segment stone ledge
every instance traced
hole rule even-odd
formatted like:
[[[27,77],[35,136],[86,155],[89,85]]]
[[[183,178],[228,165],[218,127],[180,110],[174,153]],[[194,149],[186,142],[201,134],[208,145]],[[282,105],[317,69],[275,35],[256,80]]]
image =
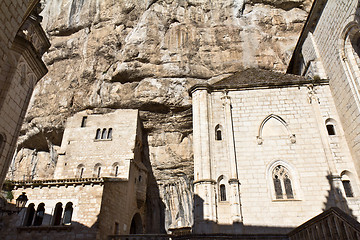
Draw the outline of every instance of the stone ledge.
[[[73,228],[73,226],[69,225],[61,225],[57,226],[27,226],[17,227],[17,231],[21,232],[22,231],[29,231],[27,232],[34,231],[48,231],[46,232],[53,231],[71,231]]]

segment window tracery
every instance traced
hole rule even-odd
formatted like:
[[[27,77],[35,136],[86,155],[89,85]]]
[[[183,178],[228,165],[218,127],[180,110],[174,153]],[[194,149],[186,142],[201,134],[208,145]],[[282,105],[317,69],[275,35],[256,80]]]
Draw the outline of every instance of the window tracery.
[[[294,195],[293,190],[291,178],[289,172],[284,166],[280,165],[278,165],[273,169],[272,176],[274,187],[276,199],[294,199]]]

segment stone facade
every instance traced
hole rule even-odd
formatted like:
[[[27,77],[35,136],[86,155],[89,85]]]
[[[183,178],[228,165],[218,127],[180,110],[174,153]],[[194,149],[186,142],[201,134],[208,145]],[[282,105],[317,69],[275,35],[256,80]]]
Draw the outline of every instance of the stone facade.
[[[360,75],[359,66],[359,48],[358,43],[360,29],[359,6],[359,1],[355,0],[327,0],[329,1],[319,0],[315,2],[312,10],[294,53],[292,61],[288,71],[294,73],[306,76],[318,76],[329,79],[331,92],[342,124],[347,142],[358,173],[360,173],[360,147],[359,143],[360,131],[360,100],[359,91],[360,87],[358,80]]]
[[[360,217],[359,200],[359,179],[346,141],[341,123],[327,81],[320,80],[314,81],[292,75],[277,74],[270,71],[249,69],[211,84],[196,85],[190,89],[193,102],[194,158],[195,232],[202,233],[227,232],[232,233],[285,233],[328,208],[336,205],[356,217]],[[346,197],[342,182],[350,180],[353,196]],[[335,133],[331,132],[332,126]]]
[[[119,110],[103,114],[95,114],[91,111],[85,111],[76,114],[67,121],[59,156],[53,179],[41,179],[29,181],[14,181],[15,188],[13,192],[16,199],[24,191],[29,199],[25,209],[16,216],[12,215],[2,220],[9,225],[3,226],[3,239],[21,239],[25,238],[38,239],[45,236],[55,239],[106,239],[108,235],[117,234],[142,233],[145,227],[144,217],[147,182],[147,170],[143,163],[142,142],[142,127],[139,121],[137,110]],[[39,214],[41,204],[44,204],[43,218],[39,225],[36,219]],[[66,212],[67,206],[72,206],[72,215],[70,222]],[[28,217],[32,205],[36,211],[32,218]],[[57,207],[60,203],[63,209],[57,214]]]
[[[0,70],[1,74],[0,79],[0,187],[5,177],[13,155],[19,133],[34,86],[39,79],[46,74],[47,69],[41,59],[41,55],[51,46],[40,25],[36,7],[39,1],[35,0],[31,1],[18,0],[14,1],[7,0],[0,3],[0,18],[1,22],[0,31],[1,35],[0,44]]]

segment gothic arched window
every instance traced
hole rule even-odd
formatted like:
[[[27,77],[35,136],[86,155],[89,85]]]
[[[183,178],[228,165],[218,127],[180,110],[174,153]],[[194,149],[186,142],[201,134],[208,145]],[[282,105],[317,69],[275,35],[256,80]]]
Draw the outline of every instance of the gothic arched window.
[[[60,225],[61,223],[61,218],[63,209],[62,205],[63,204],[59,202],[59,203],[56,204],[53,217],[53,225]]]
[[[38,226],[42,225],[43,220],[45,212],[45,206],[44,208],[45,204],[44,203],[40,203],[38,206],[35,216],[34,222],[33,224],[34,226]]]
[[[27,210],[25,215],[24,224],[22,225],[27,226],[31,226],[35,213],[35,206],[32,202],[27,208]]]
[[[71,223],[72,216],[73,210],[73,204],[70,202],[68,202],[65,207],[63,219],[63,224],[66,225],[70,225]]]
[[[83,164],[80,164],[79,166],[78,164],[76,177],[81,178],[83,177],[84,172],[85,168]]]
[[[95,177],[99,178],[101,175],[101,165],[102,164],[98,163],[94,166],[94,175],[93,173],[94,177]]]
[[[350,179],[349,175],[351,175],[352,174],[347,171],[344,171],[341,175],[341,179],[343,186],[346,198],[347,197],[354,197],[353,189],[352,188]]]
[[[290,175],[288,171],[284,166],[280,165],[278,165],[273,169],[272,176],[274,187],[276,199],[294,199],[294,197],[292,183]]]

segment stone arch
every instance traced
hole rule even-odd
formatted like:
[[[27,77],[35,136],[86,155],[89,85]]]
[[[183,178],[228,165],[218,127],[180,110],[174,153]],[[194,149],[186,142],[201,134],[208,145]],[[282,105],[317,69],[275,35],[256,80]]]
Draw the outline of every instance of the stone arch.
[[[356,187],[356,180],[354,175],[351,171],[345,170],[343,170],[340,175],[343,188],[344,196],[349,197],[354,197],[357,195],[358,195]]]
[[[79,164],[77,167],[77,171],[76,176],[78,178],[83,178],[84,173],[85,169],[85,166],[83,164]]]
[[[97,163],[96,165],[95,163],[93,175],[94,177],[98,177],[98,179],[101,175],[102,165],[99,163]]]
[[[325,120],[325,124],[328,134],[328,135],[332,136],[330,135],[336,135],[338,131],[336,128],[336,120],[332,119],[333,118],[329,118]]]
[[[25,214],[24,223],[23,221],[23,226],[31,226],[33,221],[33,219],[35,215],[35,205],[34,203],[30,203],[27,208],[27,210]]]
[[[359,94],[360,86],[360,26],[360,18],[356,15],[352,15],[344,22],[347,22],[340,37],[339,42],[339,52],[342,64],[348,81],[351,89],[354,96],[356,96],[355,101],[359,109],[360,107],[360,92]]]
[[[226,176],[222,175],[220,176],[219,177],[217,182],[218,184],[218,201],[222,202],[227,201],[228,201],[228,193],[229,188],[227,183],[227,179]]]
[[[295,143],[296,141],[295,134],[292,134],[288,125],[284,119],[279,116],[274,114],[271,114],[264,118],[264,119],[261,123],[258,129],[258,132],[257,141],[260,146],[263,142],[263,132],[265,124],[269,121],[269,120],[274,119],[281,123],[284,128],[286,131],[288,136],[289,136],[291,143]]]
[[[119,162],[115,162],[114,164],[113,162],[112,169],[112,175],[116,177],[118,177],[120,172],[120,166]]]
[[[137,213],[133,216],[130,227],[130,234],[142,234],[143,232],[142,220],[140,215],[141,214]]]

